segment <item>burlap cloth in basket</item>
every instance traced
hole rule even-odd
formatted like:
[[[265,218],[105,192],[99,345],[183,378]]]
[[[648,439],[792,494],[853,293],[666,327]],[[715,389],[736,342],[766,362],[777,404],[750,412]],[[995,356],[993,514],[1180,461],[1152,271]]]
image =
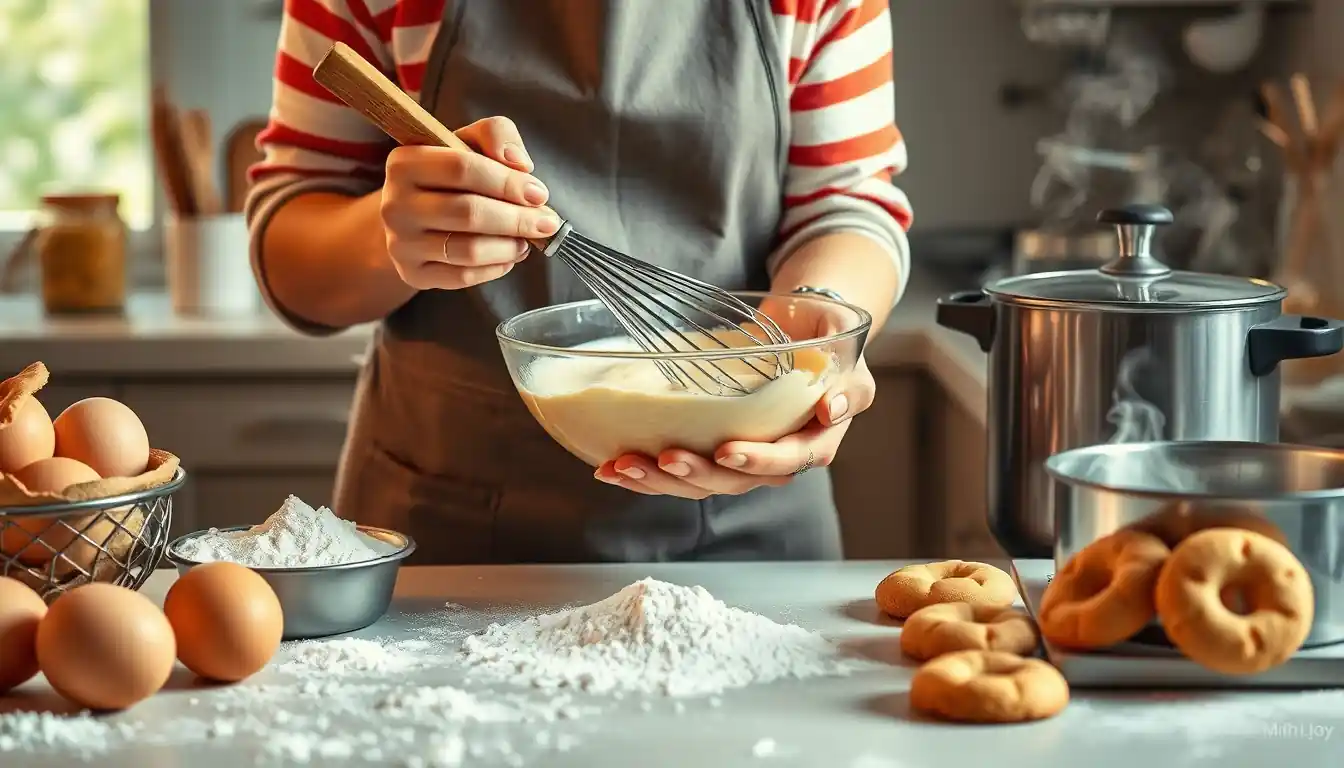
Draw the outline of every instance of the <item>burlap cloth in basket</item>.
[[[7,521],[15,525],[4,526],[6,509],[110,498],[162,486],[172,479],[179,465],[179,458],[166,451],[151,449],[146,471],[135,477],[102,479],[69,486],[60,493],[32,492],[11,475],[0,472],[0,528],[3,533],[0,549],[8,556],[18,555],[18,559],[25,567],[11,568],[9,575],[36,586],[35,582],[64,589],[92,580],[109,580],[116,577],[145,523],[144,509],[134,506],[59,518],[37,517],[12,517]],[[0,384],[0,429],[11,424],[15,414],[28,398],[36,396],[50,378],[44,363],[36,362]]]

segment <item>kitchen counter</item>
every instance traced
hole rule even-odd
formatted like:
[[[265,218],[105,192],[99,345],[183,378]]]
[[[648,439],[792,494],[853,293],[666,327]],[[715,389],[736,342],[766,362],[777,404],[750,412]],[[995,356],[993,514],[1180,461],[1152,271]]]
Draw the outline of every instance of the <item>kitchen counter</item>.
[[[647,575],[680,584],[700,584],[725,602],[822,632],[867,665],[848,677],[783,682],[727,692],[718,698],[684,700],[682,711],[669,699],[575,697],[577,705],[597,704],[605,711],[571,720],[498,726],[465,725],[469,745],[478,731],[512,743],[518,765],[595,768],[782,765],[833,768],[1056,767],[1133,768],[1137,766],[1288,766],[1308,768],[1338,765],[1344,732],[1344,693],[1125,695],[1075,691],[1071,706],[1057,718],[1029,725],[978,727],[936,723],[911,715],[905,698],[913,668],[899,657],[896,626],[878,617],[870,596],[878,580],[903,562],[406,568],[402,571],[392,612],[360,637],[417,638],[430,626],[453,627],[460,636],[494,621],[596,601]],[[155,723],[154,732],[174,732],[173,721],[202,717],[214,731],[157,745],[151,735],[137,738],[139,746],[92,758],[99,767],[136,766],[229,767],[252,764],[266,744],[240,730],[232,734],[216,702],[239,696],[240,689],[283,680],[268,669],[239,687],[214,690],[193,687],[185,675],[176,675],[166,691],[114,719]],[[260,718],[287,717],[292,724],[328,704],[301,701],[297,691],[261,707]],[[457,683],[450,663],[382,681],[379,685]],[[328,743],[378,726],[347,714],[325,723]],[[39,680],[0,702],[0,711],[52,701]],[[5,768],[67,764],[58,755],[0,753]],[[144,591],[160,600],[175,574],[160,570]],[[344,765],[342,761],[314,756],[310,765]],[[462,765],[510,765],[467,759]],[[426,746],[418,739],[403,759]],[[556,751],[552,745],[573,742],[569,751]]]
[[[174,314],[166,294],[137,294],[130,296],[124,317],[46,317],[36,296],[3,296],[0,300],[0,369],[17,371],[35,360],[41,360],[58,376],[156,377],[166,375],[205,376],[240,376],[352,374],[371,337],[371,326],[358,327],[328,338],[308,338],[289,329],[267,310],[241,317],[185,318]],[[938,295],[954,288],[928,270],[917,270],[906,295],[871,342],[868,355],[873,367],[915,366],[928,368],[953,397],[983,421],[984,410],[984,357],[973,340],[934,326],[934,304]]]

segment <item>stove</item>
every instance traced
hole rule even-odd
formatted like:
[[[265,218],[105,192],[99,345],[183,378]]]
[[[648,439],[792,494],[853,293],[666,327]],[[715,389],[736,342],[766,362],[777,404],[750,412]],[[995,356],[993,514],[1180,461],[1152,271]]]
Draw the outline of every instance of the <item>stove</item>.
[[[1200,667],[1163,642],[1128,642],[1104,651],[1082,652],[1060,649],[1043,640],[1044,656],[1061,671],[1072,688],[1189,689],[1344,688],[1344,643],[1301,651],[1286,663],[1258,675],[1240,677],[1223,675]],[[1028,612],[1035,618],[1045,587],[1053,573],[1053,563],[1046,560],[1013,560],[1011,569]]]

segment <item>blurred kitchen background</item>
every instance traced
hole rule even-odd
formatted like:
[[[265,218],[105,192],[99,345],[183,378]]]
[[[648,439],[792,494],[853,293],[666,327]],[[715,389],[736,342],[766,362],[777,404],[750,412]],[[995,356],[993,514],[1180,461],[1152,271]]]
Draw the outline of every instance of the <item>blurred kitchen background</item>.
[[[1092,223],[1099,207],[1131,201],[1163,202],[1178,216],[1159,242],[1162,259],[1182,268],[1270,277],[1292,288],[1287,311],[1341,317],[1341,240],[1330,232],[1344,216],[1339,170],[1329,134],[1344,129],[1344,0],[1059,0],[892,0],[898,120],[910,146],[910,168],[899,181],[915,204],[915,281],[874,366],[881,378],[879,404],[856,425],[835,472],[850,557],[992,556],[995,550],[983,526],[983,416],[966,387],[932,374],[932,297],[1003,273],[1096,266],[1114,253],[1114,237]],[[93,393],[117,396],[141,414],[155,443],[179,453],[193,478],[174,525],[182,530],[255,521],[288,493],[327,502],[365,328],[330,339],[299,339],[269,316],[251,287],[240,208],[254,132],[265,122],[281,3],[244,0],[6,0],[0,4],[0,366],[7,373],[42,358],[54,375],[42,398],[50,412]],[[1285,411],[1285,439],[1344,444],[1344,389],[1333,377],[1344,361],[1294,368]],[[1317,137],[1310,152],[1301,148],[1303,129]]]

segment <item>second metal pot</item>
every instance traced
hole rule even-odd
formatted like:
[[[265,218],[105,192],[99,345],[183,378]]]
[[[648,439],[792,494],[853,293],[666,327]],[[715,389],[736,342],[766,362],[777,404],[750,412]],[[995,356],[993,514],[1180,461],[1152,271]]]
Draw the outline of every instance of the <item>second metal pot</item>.
[[[1313,623],[1304,648],[1344,641],[1344,451],[1303,446],[1239,442],[1160,442],[1092,446],[1064,452],[1047,460],[1046,469],[1056,481],[1057,545],[1054,554],[1057,571],[1089,544],[1125,527],[1155,534],[1173,548],[1190,534],[1212,527],[1235,527],[1260,533],[1288,547],[1307,571],[1313,588],[1315,604]]]
[[[1173,271],[1153,257],[1149,247],[1155,226],[1172,223],[1172,214],[1163,207],[1139,205],[1101,212],[1097,221],[1118,228],[1120,257],[1099,269],[1034,274],[997,281],[981,291],[956,293],[938,300],[938,324],[974,336],[988,355],[988,462],[989,526],[1010,557],[1051,557],[1055,539],[1053,482],[1044,469],[1045,459],[1068,449],[1098,444],[1169,440],[1277,441],[1280,386],[1278,365],[1282,360],[1334,354],[1344,347],[1344,324],[1337,320],[1281,315],[1284,290],[1263,280]]]

